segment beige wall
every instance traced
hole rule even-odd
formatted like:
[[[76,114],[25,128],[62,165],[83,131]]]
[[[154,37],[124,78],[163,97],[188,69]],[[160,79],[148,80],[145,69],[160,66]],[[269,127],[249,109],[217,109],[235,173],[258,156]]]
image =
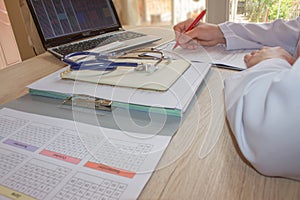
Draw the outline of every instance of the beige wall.
[[[117,11],[122,25],[130,25],[132,26],[139,25],[141,21],[141,18],[138,11],[139,9],[139,1],[144,1],[142,0],[113,0],[115,6]]]
[[[229,18],[229,0],[206,0],[206,6],[208,11],[206,17],[206,21],[210,23],[214,23],[216,24],[224,22],[228,20]]]
[[[0,69],[2,69],[11,65],[21,62],[21,58],[18,49],[17,45],[11,25],[6,8],[5,3],[4,5],[4,0],[0,0],[0,28],[1,32],[0,37]]]

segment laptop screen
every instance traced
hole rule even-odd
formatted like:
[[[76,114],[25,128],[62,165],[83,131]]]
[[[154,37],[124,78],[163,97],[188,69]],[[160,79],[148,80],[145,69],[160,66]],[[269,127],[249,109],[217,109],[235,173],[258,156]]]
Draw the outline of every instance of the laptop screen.
[[[45,47],[49,47],[72,41],[72,40],[107,32],[117,30],[121,27],[120,23],[113,4],[111,0],[39,0],[27,0],[32,15],[40,35]]]

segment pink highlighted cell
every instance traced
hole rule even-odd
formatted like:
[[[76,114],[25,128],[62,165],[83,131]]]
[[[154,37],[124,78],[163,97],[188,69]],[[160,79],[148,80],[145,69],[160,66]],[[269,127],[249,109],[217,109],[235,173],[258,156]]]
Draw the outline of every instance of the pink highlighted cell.
[[[76,164],[80,163],[81,159],[72,157],[67,155],[62,154],[55,152],[54,152],[44,149],[44,150],[40,152],[40,154],[51,157],[57,159],[65,161],[71,163]]]

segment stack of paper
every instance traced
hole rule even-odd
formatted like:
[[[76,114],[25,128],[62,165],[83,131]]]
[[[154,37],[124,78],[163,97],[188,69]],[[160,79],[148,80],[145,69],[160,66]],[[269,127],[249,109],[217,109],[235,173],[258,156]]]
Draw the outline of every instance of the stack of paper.
[[[190,66],[175,83],[171,85],[167,91],[161,92],[113,86],[97,84],[79,81],[63,80],[60,77],[60,73],[64,72],[67,68],[58,71],[30,85],[29,86],[31,93],[34,94],[46,96],[64,98],[76,94],[92,96],[112,101],[114,106],[118,106],[134,108],[148,111],[151,107],[151,111],[156,112],[161,112],[173,115],[180,116],[186,110],[194,95],[210,68],[211,64],[207,63],[203,63],[191,62]]]

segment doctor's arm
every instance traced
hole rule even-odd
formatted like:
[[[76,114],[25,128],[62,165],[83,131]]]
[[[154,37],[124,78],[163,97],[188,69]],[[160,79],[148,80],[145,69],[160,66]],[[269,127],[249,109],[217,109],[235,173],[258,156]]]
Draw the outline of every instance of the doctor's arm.
[[[300,25],[300,16],[297,19],[288,21],[280,20],[276,20],[270,23],[264,23],[260,24],[256,23],[242,23],[226,22],[218,25],[214,24],[201,22],[195,27],[191,31],[185,32],[193,21],[192,19],[188,19],[185,21],[179,23],[173,27],[176,36],[176,40],[183,48],[196,49],[199,45],[208,46],[213,46],[217,44],[224,44],[228,50],[243,49],[258,49],[264,46],[280,46],[287,50],[290,54],[294,54],[298,40]]]
[[[228,121],[241,151],[246,159],[250,162],[255,169],[261,173],[268,176],[277,176],[290,178],[300,180],[300,82],[300,58],[292,67],[286,59],[278,58],[271,58],[263,61],[249,69],[234,75],[225,79],[225,102]]]
[[[300,25],[300,17],[293,20],[286,21],[279,19],[269,23],[240,23],[226,22],[218,25],[224,35],[226,39],[226,46],[228,50],[241,49],[256,49],[260,48],[264,46],[281,46],[293,55],[296,49],[296,46],[298,42]]]

